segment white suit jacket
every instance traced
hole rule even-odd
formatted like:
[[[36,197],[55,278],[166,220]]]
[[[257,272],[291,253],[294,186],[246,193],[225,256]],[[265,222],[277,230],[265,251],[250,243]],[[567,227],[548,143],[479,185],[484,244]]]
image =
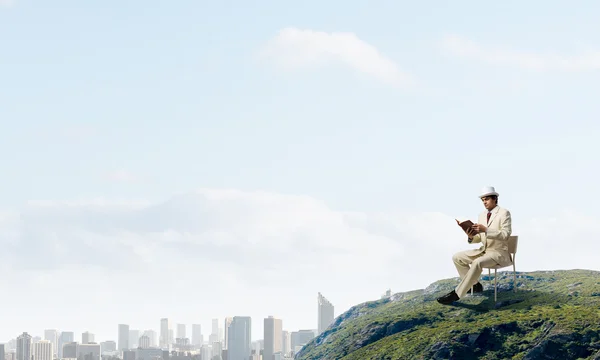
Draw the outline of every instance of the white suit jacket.
[[[480,233],[474,236],[469,242],[472,243],[483,243],[479,249],[469,251],[469,255],[474,256],[485,253],[494,260],[498,264],[503,267],[512,264],[508,250],[508,240],[512,232],[511,213],[506,209],[497,206],[492,210],[489,222],[487,220],[487,215],[488,211],[484,210],[478,217],[478,223],[486,225],[488,229],[485,233]]]

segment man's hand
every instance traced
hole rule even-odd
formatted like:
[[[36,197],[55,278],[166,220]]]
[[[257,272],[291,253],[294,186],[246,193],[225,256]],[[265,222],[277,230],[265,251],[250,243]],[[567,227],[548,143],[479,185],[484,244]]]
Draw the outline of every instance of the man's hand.
[[[482,233],[487,231],[487,227],[485,225],[479,224],[474,224],[472,227],[473,230],[477,233]]]

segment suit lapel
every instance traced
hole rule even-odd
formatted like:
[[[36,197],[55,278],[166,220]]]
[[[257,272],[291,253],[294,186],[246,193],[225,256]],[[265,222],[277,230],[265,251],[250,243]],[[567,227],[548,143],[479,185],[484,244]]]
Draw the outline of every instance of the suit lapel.
[[[487,213],[487,211],[485,211],[481,213],[480,214],[478,221],[479,224],[485,224]],[[484,251],[487,247],[487,237],[485,233],[480,233],[481,241],[483,245],[483,246]]]
[[[492,213],[488,222],[487,223],[488,228],[489,226],[493,221],[499,210],[499,209],[498,205],[495,209],[493,209]]]

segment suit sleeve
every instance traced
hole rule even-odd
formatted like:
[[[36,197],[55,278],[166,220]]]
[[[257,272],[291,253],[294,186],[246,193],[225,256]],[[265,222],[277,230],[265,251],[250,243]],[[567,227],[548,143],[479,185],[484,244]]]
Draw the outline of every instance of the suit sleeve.
[[[494,240],[507,241],[510,236],[512,232],[512,223],[511,216],[510,212],[507,210],[500,215],[500,229],[488,229],[486,233],[487,238]]]
[[[479,243],[481,242],[481,238],[480,234],[477,234],[470,239],[468,239],[468,242],[471,243]]]
[[[468,239],[468,242],[472,244],[473,243],[481,243],[482,239],[481,238],[481,234],[477,234],[470,239]],[[485,218],[485,215],[482,215],[483,213],[478,216],[478,222],[480,223],[482,222],[482,218]]]

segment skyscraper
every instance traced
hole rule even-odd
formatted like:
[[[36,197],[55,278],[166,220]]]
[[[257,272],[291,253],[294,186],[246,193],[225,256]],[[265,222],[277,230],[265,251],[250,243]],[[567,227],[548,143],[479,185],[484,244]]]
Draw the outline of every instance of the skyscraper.
[[[334,319],[334,307],[319,291],[318,296],[318,331],[317,335],[321,334],[321,333],[327,329]]]
[[[117,343],[118,348],[117,350],[121,352],[129,349],[129,325],[123,324],[119,324],[118,327],[118,345]]]
[[[86,344],[93,343],[95,342],[95,338],[94,334],[91,333],[86,331],[87,332],[82,333],[82,344]]]
[[[268,316],[270,317],[264,319],[264,343],[263,360],[273,360],[275,352],[282,352],[282,342],[283,338],[282,331],[282,320],[274,318],[273,316]]]
[[[140,335],[140,330],[130,329],[129,332],[129,342],[128,349],[136,349],[138,346]]]
[[[44,331],[44,339],[50,341],[53,345],[53,358],[58,356],[58,342],[59,334],[58,330],[54,329],[48,329]],[[0,360],[4,360],[4,358],[0,357]]]
[[[223,353],[222,343],[220,342],[216,342],[212,344],[211,343],[212,348],[211,357],[212,355],[211,359],[222,359],[222,351]]]
[[[77,350],[77,360],[101,360],[101,348],[100,344],[82,344],[78,345]]]
[[[199,324],[192,324],[192,345],[197,346],[198,346],[202,345],[203,341],[203,339],[201,331],[201,325]]]
[[[312,330],[301,330],[290,333],[290,337],[291,351],[295,353],[302,347],[315,337],[315,332]]]
[[[212,319],[212,330],[211,334],[214,335],[215,335],[214,340],[215,341],[220,341],[220,337],[219,320],[217,319]]]
[[[177,324],[177,338],[183,339],[186,338],[186,325],[184,324]]]
[[[149,338],[150,342],[150,347],[157,347],[158,345],[157,339],[157,335],[156,331],[152,330],[153,329],[148,329],[143,332],[143,336],[147,336]]]
[[[233,317],[225,317],[224,324],[224,349],[228,349],[228,330],[231,323],[233,319],[231,318]]]
[[[169,349],[169,345],[171,345],[171,322],[170,320],[166,318],[162,318],[161,320],[160,318],[160,334],[159,345],[161,349],[167,350]]]
[[[286,355],[288,355],[291,351],[291,341],[290,332],[288,331],[282,331],[282,353]]]
[[[138,345],[139,343],[139,348],[146,349],[150,348],[150,339],[147,335],[143,335],[139,338]]]
[[[48,340],[42,340],[38,342],[33,344],[33,360],[53,360],[54,351],[53,348],[53,344]]]
[[[63,354],[64,358],[77,358],[79,353],[78,350],[79,344],[76,342],[68,342],[70,343],[65,343],[63,346]]]
[[[72,332],[68,332],[64,331],[66,332],[61,332],[59,339],[58,349],[57,354],[58,352],[58,357],[59,359],[65,357],[63,353],[63,348],[65,344],[70,344],[68,343],[74,342],[74,333]]]
[[[16,356],[16,360],[31,360],[32,356],[32,336],[25,332],[22,335],[18,336],[17,341]]]
[[[251,318],[244,316],[234,316],[228,330],[228,341],[227,360],[233,360],[248,359],[251,354]]]

